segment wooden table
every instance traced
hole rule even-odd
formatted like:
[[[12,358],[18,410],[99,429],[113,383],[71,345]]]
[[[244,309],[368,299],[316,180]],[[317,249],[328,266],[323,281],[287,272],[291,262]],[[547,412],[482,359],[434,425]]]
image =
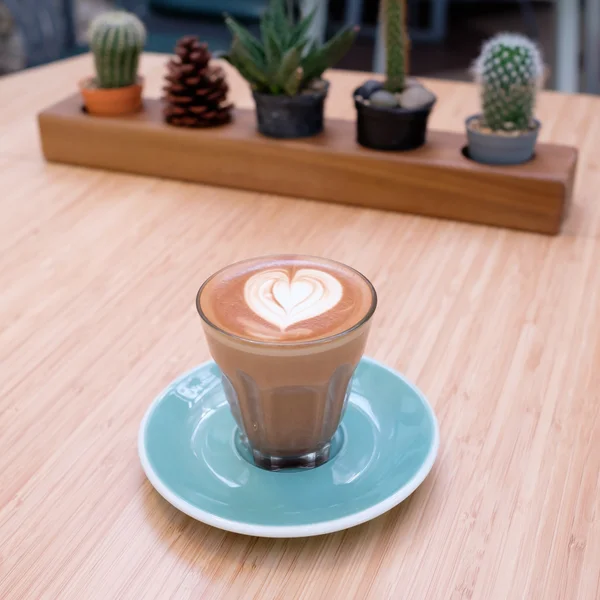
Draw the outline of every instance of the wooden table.
[[[577,145],[582,150],[574,206],[561,236],[555,238],[457,223],[48,164],[40,157],[35,112],[71,93],[77,80],[92,71],[89,56],[0,80],[0,543],[0,599],[247,599],[404,599],[596,600],[600,592],[600,98],[543,94],[539,104],[543,139]],[[248,255],[299,251],[329,256],[354,265],[373,280],[381,298],[367,352],[403,372],[425,391],[436,411],[441,425],[441,451],[431,476],[409,500],[375,521],[338,534],[298,540],[255,539],[226,533],[191,520],[163,501],[145,479],[137,458],[136,435],[144,411],[155,395],[178,374],[209,357],[193,301],[200,282],[215,269]],[[477,109],[477,92],[469,84],[429,81],[439,98],[430,126],[461,131],[464,117]],[[350,91],[365,75],[334,73],[328,115],[353,118]],[[145,56],[142,66],[150,94],[158,95],[165,57]],[[243,82],[231,78],[239,106],[252,102]]]

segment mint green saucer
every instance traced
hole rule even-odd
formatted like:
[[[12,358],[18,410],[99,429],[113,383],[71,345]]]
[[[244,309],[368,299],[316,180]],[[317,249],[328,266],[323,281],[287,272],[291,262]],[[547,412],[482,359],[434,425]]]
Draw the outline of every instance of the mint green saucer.
[[[175,380],[150,406],[141,424],[138,443],[141,463],[148,478],[157,491],[171,504],[193,518],[224,530],[263,537],[302,537],[338,531],[375,518],[407,498],[423,481],[433,466],[439,443],[439,431],[435,416],[425,397],[398,373],[371,359],[363,358],[356,371],[346,412],[333,444],[334,458],[316,469],[272,472],[261,469],[249,463],[237,441],[236,428],[222,388],[219,368],[212,362],[203,364]]]

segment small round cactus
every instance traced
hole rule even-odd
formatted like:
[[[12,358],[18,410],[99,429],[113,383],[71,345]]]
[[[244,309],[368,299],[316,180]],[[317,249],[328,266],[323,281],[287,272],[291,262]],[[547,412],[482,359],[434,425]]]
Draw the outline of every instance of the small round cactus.
[[[518,34],[500,34],[487,41],[473,67],[476,80],[482,87],[481,91],[483,115],[483,125],[488,127],[493,131],[524,131],[530,128],[533,122],[536,93],[543,78],[543,63],[539,49],[530,39]]]
[[[146,37],[146,30],[141,20],[133,14],[123,11],[112,11],[100,15],[91,22],[89,34],[90,47],[94,55],[96,71],[96,85],[100,88],[117,88],[136,84],[139,58],[144,46]]]

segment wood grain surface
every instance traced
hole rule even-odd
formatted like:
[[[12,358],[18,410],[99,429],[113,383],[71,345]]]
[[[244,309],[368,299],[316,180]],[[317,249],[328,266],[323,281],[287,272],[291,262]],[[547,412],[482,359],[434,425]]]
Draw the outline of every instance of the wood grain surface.
[[[91,59],[86,56],[0,80],[0,596],[1,600],[46,599],[368,599],[597,600],[600,596],[600,157],[600,98],[545,93],[539,102],[542,140],[576,145],[581,153],[572,209],[561,236],[551,237],[425,218],[49,164],[41,157],[35,113],[70,93],[79,79],[92,71]],[[309,252],[342,260],[362,270],[376,285],[381,300],[366,352],[407,374],[427,394],[440,420],[442,448],[432,473],[410,499],[374,521],[334,535],[295,540],[256,539],[222,532],[191,520],[164,502],[145,480],[136,454],[136,434],[141,417],[154,396],[174,377],[209,357],[193,301],[200,282],[218,267],[250,255],[288,251]],[[477,109],[477,91],[468,84],[427,81],[439,99],[431,120],[433,128],[461,132],[464,117]],[[354,116],[350,92],[365,75],[335,72],[327,113],[335,119]],[[157,96],[166,58],[149,55],[141,62],[150,94]],[[231,77],[242,106],[252,106],[244,83]]]
[[[146,98],[143,111],[132,116],[100,119],[83,113],[80,94],[73,94],[39,114],[41,144],[44,155],[49,161],[228,187],[238,189],[405,212],[552,234],[558,233],[571,199],[577,156],[577,148],[543,143],[537,145],[535,159],[525,164],[500,167],[479,164],[466,158],[462,152],[467,143],[465,134],[429,130],[427,144],[413,152],[380,152],[364,148],[356,143],[356,124],[348,119],[329,119],[322,135],[300,140],[273,140],[257,133],[255,112],[250,109],[237,109],[232,124],[198,131],[170,126],[164,122],[160,99]]]

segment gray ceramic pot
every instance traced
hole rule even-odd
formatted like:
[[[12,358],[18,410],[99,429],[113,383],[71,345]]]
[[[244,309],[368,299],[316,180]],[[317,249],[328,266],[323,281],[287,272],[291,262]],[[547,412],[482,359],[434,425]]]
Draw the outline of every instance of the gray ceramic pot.
[[[253,92],[256,107],[257,123],[259,132],[266,136],[276,138],[299,138],[317,135],[323,131],[324,113],[324,105],[330,83],[326,82],[322,90],[314,91],[306,91],[295,96],[275,95]]]
[[[470,158],[481,163],[495,165],[511,165],[523,163],[532,158],[541,123],[535,119],[536,129],[514,137],[482,133],[472,129],[468,126],[472,121],[479,119],[481,115],[474,115],[466,119],[466,127],[468,143],[468,153]]]

